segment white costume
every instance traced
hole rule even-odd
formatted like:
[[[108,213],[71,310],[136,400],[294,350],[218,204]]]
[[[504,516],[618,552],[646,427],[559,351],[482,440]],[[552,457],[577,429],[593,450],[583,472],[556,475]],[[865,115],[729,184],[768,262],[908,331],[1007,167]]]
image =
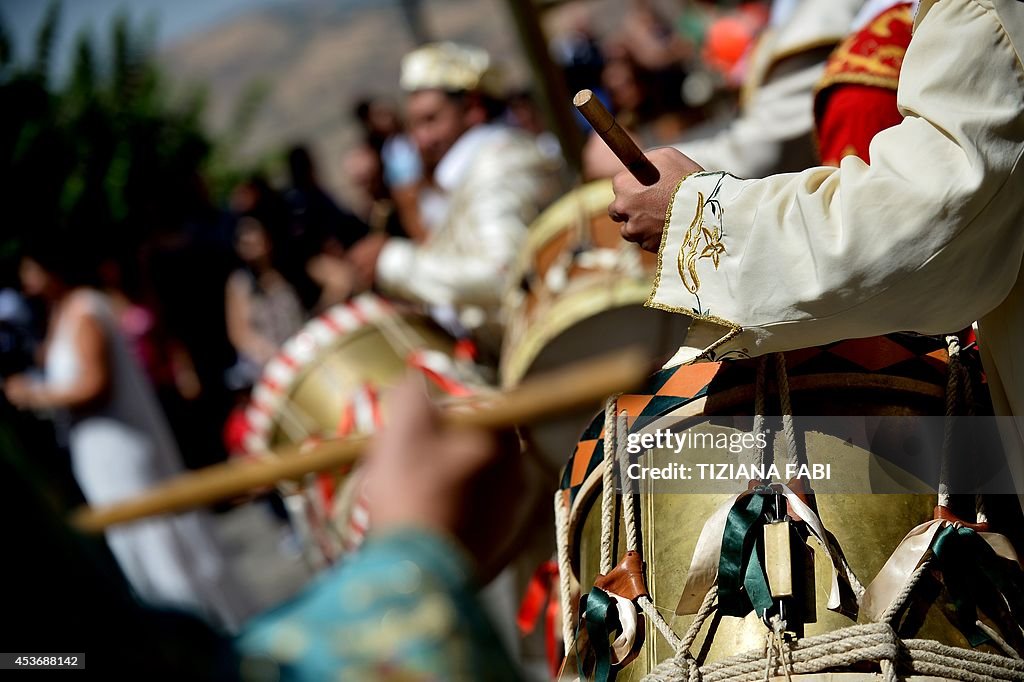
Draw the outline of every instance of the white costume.
[[[987,376],[996,408],[1001,414],[1024,415],[1024,282],[1021,271],[1024,248],[1024,78],[1024,4],[1018,0],[924,0],[917,13],[914,36],[904,60],[897,94],[903,122],[876,135],[870,146],[871,166],[851,155],[836,168],[818,168],[752,181],[717,172],[698,173],[683,180],[677,189],[662,242],[657,279],[648,305],[684,313],[697,318],[675,362],[734,354],[755,355],[904,330],[935,334],[961,329],[977,320]],[[1008,442],[1021,439],[1019,419]],[[1018,487],[1024,484],[1021,471],[1014,472]]]
[[[130,498],[182,471],[181,457],[154,395],[121,338],[106,298],[95,291],[81,290],[73,293],[68,305],[80,305],[101,325],[107,345],[110,382],[101,406],[72,413],[69,440],[74,476],[90,505],[108,504]],[[196,512],[170,517],[154,518],[112,528],[105,533],[109,546],[135,593],[146,603],[201,612],[233,631],[253,610],[231,575],[215,543],[204,515]],[[77,327],[67,314],[60,316],[47,351],[45,369],[47,385],[59,389],[75,383],[82,364],[74,346]]]
[[[777,172],[803,169],[815,165],[818,158],[812,134],[814,127],[813,102],[815,87],[823,74],[826,60],[830,52],[848,33],[854,17],[864,4],[863,0],[775,0],[769,25],[754,51],[744,87],[740,115],[725,128],[709,137],[684,141],[674,146],[705,168],[723,168],[743,177],[755,177]]]
[[[444,216],[430,227],[429,239],[421,245],[405,239],[390,239],[382,251],[376,267],[377,284],[385,293],[456,312],[457,322],[494,351],[500,342],[499,306],[507,286],[508,271],[526,237],[528,224],[559,191],[556,170],[529,136],[502,125],[479,125],[465,132],[438,163],[434,179],[438,189],[433,212]],[[425,46],[403,59],[402,87],[408,91],[437,88],[448,91],[473,90],[484,86],[491,73],[487,55],[480,50],[447,44]]]

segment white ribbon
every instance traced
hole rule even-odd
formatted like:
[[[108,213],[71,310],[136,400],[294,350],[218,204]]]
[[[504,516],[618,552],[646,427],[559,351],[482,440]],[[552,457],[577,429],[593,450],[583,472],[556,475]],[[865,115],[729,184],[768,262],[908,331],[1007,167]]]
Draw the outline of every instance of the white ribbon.
[[[638,625],[638,615],[635,605],[629,600],[614,593],[608,592],[610,596],[614,598],[620,626],[622,631],[612,643],[612,651],[611,664],[617,664],[629,656],[635,642]]]
[[[694,614],[699,610],[707,593],[717,582],[723,535],[730,510],[740,498],[754,491],[744,491],[724,502],[706,522],[696,545],[684,588],[676,609],[677,615]],[[853,591],[843,565],[832,551],[825,529],[818,515],[784,484],[776,483],[771,486],[785,497],[791,510],[805,522],[812,535],[816,538],[832,564],[831,585],[827,606],[828,610],[841,610],[848,613],[857,613],[857,603],[843,603],[840,579]]]
[[[866,615],[873,621],[878,621],[881,616],[901,593],[915,571],[927,557],[936,536],[940,530],[947,526],[956,526],[960,524],[944,519],[936,519],[917,526],[908,533],[867,588],[861,600],[861,605]],[[999,556],[1017,562],[1018,558],[1008,539],[1004,535],[993,533],[978,533]]]

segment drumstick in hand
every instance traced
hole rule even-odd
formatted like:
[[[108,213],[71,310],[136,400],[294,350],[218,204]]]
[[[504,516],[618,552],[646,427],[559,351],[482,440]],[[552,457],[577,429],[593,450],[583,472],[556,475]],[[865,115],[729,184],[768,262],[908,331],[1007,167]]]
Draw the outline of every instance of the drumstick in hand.
[[[573,103],[595,131],[630,172],[640,183],[646,186],[654,185],[661,178],[657,169],[594,94],[591,90],[585,89],[578,92],[573,99]]]
[[[229,462],[186,473],[156,486],[138,497],[96,508],[83,507],[72,515],[72,524],[80,530],[97,533],[110,526],[159,514],[178,512],[202,506],[283,481],[302,479],[306,474],[332,470],[357,460],[368,443],[368,438],[350,438],[321,443],[304,453],[294,450],[267,457],[255,462]],[[627,349],[592,360],[585,361],[529,379],[515,389],[491,397],[491,403],[474,410],[445,410],[441,417],[450,426],[494,429],[547,420],[570,411],[596,405],[606,396],[635,388],[650,373],[651,367],[646,354],[636,349]]]

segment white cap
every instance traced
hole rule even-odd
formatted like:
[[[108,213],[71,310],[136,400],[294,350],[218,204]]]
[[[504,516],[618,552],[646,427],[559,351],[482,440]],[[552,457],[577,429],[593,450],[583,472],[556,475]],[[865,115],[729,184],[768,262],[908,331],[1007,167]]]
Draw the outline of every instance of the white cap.
[[[480,48],[449,42],[441,42],[425,45],[407,54],[402,60],[400,84],[402,89],[408,92],[436,89],[452,92],[478,91],[493,96],[501,95],[501,79],[488,53]]]

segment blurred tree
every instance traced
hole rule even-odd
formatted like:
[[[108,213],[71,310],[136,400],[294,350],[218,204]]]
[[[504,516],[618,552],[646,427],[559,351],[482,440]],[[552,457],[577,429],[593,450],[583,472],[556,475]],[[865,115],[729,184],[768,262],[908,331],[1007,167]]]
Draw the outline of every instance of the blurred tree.
[[[44,230],[75,237],[98,246],[112,246],[112,239],[121,248],[137,246],[156,230],[173,230],[182,224],[199,200],[207,201],[199,179],[211,154],[212,144],[200,125],[203,98],[193,95],[172,104],[167,83],[152,57],[152,31],[134,31],[126,16],[115,18],[110,29],[108,57],[100,61],[91,36],[79,35],[70,76],[58,86],[49,81],[51,54],[60,17],[59,3],[51,2],[38,32],[31,64],[13,64],[9,32],[0,24],[0,214],[3,225],[0,253],[9,252],[10,243]]]
[[[14,61],[9,32],[0,24],[0,287],[15,284],[19,246],[29,240],[60,240],[71,245],[87,267],[98,266],[103,257],[139,274],[133,294],[154,310],[161,335],[181,343],[190,358],[202,392],[186,401],[179,400],[167,389],[164,403],[189,466],[208,464],[223,456],[219,436],[223,418],[234,402],[223,383],[224,370],[234,362],[234,352],[225,334],[223,302],[226,278],[234,266],[232,246],[233,222],[218,206],[236,181],[253,172],[232,162],[232,151],[241,145],[267,89],[253,84],[239,103],[232,127],[215,142],[202,128],[201,117],[205,101],[201,91],[171,83],[154,59],[155,33],[153,22],[137,27],[124,13],[112,20],[106,40],[100,43],[84,32],[76,38],[71,68],[59,81],[51,78],[51,58],[60,17],[59,3],[50,2],[27,64]]]

